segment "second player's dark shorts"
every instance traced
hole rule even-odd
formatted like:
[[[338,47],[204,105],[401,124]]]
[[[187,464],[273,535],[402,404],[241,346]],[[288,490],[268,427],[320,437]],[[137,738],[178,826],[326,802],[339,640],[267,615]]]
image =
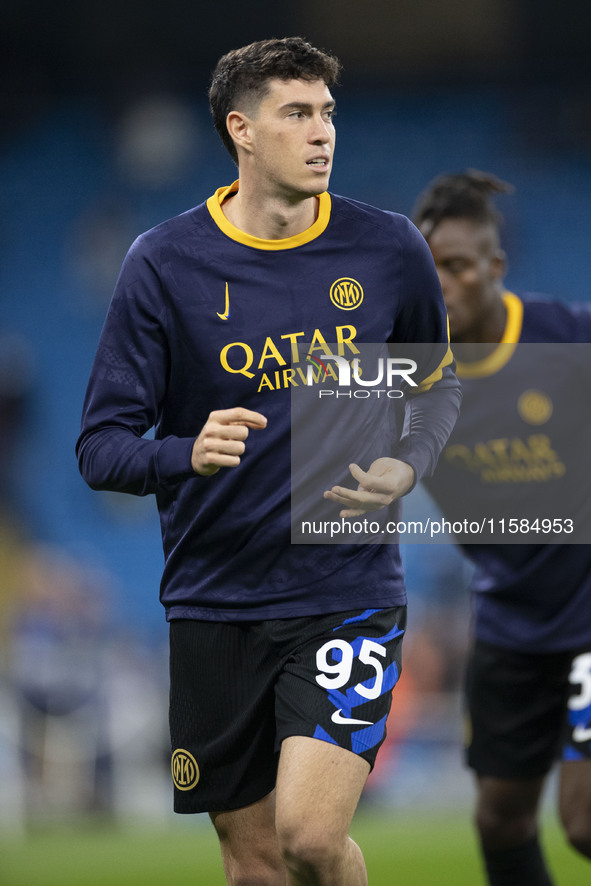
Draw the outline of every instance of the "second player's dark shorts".
[[[406,606],[390,609],[344,612],[327,615],[246,623],[211,622],[180,620],[170,623],[170,722],[175,811],[181,813],[210,812],[241,808],[260,799],[274,788],[281,741],[290,736],[310,736],[345,748],[363,757],[372,766],[386,734],[386,720],[391,704],[391,691],[401,673],[401,645],[406,623]]]
[[[480,775],[501,778],[534,778],[546,774],[557,759],[578,760],[591,759],[591,651],[585,650],[543,654],[526,654],[476,641],[469,658],[466,676],[467,728],[466,745],[467,764]]]

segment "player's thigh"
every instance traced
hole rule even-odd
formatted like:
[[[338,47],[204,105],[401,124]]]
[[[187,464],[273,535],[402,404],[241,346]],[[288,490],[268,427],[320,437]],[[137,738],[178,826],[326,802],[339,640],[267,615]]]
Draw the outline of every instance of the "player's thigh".
[[[275,750],[274,684],[280,664],[273,657],[266,642],[263,623],[237,624],[181,620],[170,623],[170,723],[175,812],[190,813],[239,809],[256,802],[274,789],[278,755]]]
[[[291,735],[313,738],[356,754],[373,767],[378,750],[386,736],[386,723],[392,700],[392,692],[401,672],[401,650],[406,621],[406,607],[339,613],[300,623],[298,641],[286,662],[276,686],[277,747]]]
[[[277,840],[275,826],[275,790],[260,800],[239,809],[210,813],[210,817],[215,828],[220,844],[223,861],[227,875],[233,876],[238,872],[249,875],[253,881],[256,876],[260,876],[260,882],[269,883],[269,871],[282,872],[276,882],[285,883],[285,875]]]
[[[477,817],[482,824],[487,823],[493,827],[500,822],[507,822],[511,820],[532,818],[537,814],[545,782],[545,776],[526,779],[507,779],[483,776],[477,778],[477,804],[476,809]]]
[[[466,704],[467,710],[466,755],[467,763],[479,776],[509,781],[535,780],[546,775],[559,754],[568,690],[569,655],[560,653],[534,655],[524,654],[476,641],[470,654],[466,672]]]
[[[568,832],[586,835],[587,841],[591,847],[591,759],[574,761],[566,761],[561,764],[559,782],[559,807],[561,819]]]
[[[538,815],[545,777],[541,776],[536,778],[520,779],[505,779],[490,777],[479,777],[475,811],[475,822],[483,848],[492,852],[505,850],[526,843],[536,836]]]
[[[280,757],[277,781],[277,830],[284,845],[313,844],[334,848],[341,846],[348,835],[352,819],[370,770],[369,763],[360,756],[333,744],[304,736],[291,736],[283,741]]]

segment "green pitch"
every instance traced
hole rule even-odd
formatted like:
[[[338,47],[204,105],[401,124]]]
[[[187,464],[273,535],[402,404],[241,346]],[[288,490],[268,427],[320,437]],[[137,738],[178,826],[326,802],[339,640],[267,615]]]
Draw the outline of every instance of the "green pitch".
[[[170,827],[147,829],[132,827],[76,827],[55,829],[21,838],[0,837],[0,883],[4,886],[159,886],[164,882],[177,886],[225,886],[215,837],[209,825],[201,821],[192,828],[183,820],[177,825],[175,819]],[[382,814],[359,812],[352,834],[363,848],[368,865],[370,886],[471,886],[484,884],[469,820],[469,814],[405,814],[401,812]],[[544,843],[559,886],[590,886],[591,866],[565,846],[557,825],[548,822],[544,831]]]

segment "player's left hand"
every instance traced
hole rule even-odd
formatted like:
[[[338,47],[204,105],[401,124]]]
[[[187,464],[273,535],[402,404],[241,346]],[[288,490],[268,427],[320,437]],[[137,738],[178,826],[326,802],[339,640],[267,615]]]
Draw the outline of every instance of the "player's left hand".
[[[335,486],[323,493],[325,498],[345,506],[344,510],[340,511],[340,516],[344,518],[360,516],[365,513],[381,509],[387,506],[410,490],[415,481],[414,470],[407,463],[391,457],[383,457],[374,461],[366,473],[357,464],[348,466],[353,477],[358,483],[357,489],[350,489],[340,486]]]

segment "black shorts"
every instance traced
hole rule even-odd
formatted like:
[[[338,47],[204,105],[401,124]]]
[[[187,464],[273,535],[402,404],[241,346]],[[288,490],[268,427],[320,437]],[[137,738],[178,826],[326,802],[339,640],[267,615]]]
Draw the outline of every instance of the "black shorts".
[[[467,728],[466,745],[467,764],[480,775],[501,778],[534,778],[546,774],[557,759],[580,760],[591,758],[591,652],[587,650],[542,654],[526,654],[476,641],[468,662],[466,678]]]
[[[401,644],[406,622],[406,606],[389,609],[333,613],[329,615],[244,623],[179,620],[170,623],[170,722],[175,812],[191,813],[241,808],[265,796],[274,788],[281,741],[291,735],[309,736],[341,746],[363,757],[372,766],[386,734],[386,720],[391,704],[391,691],[401,673]]]

